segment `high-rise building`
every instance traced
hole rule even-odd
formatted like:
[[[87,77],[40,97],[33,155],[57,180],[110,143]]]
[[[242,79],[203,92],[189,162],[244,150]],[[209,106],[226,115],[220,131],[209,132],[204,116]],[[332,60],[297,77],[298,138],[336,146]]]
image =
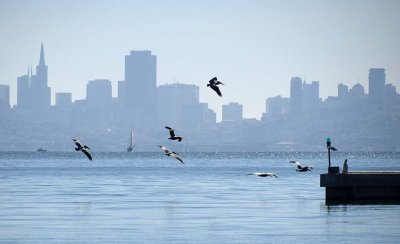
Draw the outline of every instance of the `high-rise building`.
[[[365,93],[364,88],[360,83],[355,84],[350,90],[349,93],[350,97],[358,99],[361,99],[365,97]]]
[[[126,82],[124,81],[118,81],[118,103],[121,105],[125,105],[126,101],[126,97],[127,89]]]
[[[274,117],[286,114],[289,112],[289,108],[290,100],[291,99],[282,97],[279,94],[279,96],[267,98],[266,103],[266,114],[267,114]]]
[[[24,75],[17,78],[17,104],[19,108],[24,109],[28,109],[32,106],[30,96],[31,98],[30,87],[30,77],[29,70],[27,75]]]
[[[307,84],[304,80],[303,86],[302,99],[302,111],[304,112],[308,112],[316,110],[319,106],[320,102],[319,93],[319,82],[314,80],[311,84]]]
[[[133,122],[135,128],[141,128],[151,130],[157,125],[157,92],[156,88],[157,60],[156,56],[151,54],[151,51],[131,51],[130,54],[125,56],[125,70],[126,94],[125,107]]]
[[[86,100],[89,107],[91,108],[106,109],[110,107],[112,103],[112,90],[111,81],[104,79],[96,79],[88,82],[87,87],[87,91]]]
[[[36,74],[32,76],[32,70],[28,71],[28,74],[17,78],[17,102],[18,106],[22,109],[31,109],[39,111],[46,111],[50,107],[51,101],[51,89],[48,85],[48,75],[47,77],[48,69],[45,63],[43,44],[42,43],[41,47],[39,63],[36,68]]]
[[[195,85],[179,84],[165,84],[157,87],[158,107],[158,119],[160,125],[181,126],[184,118],[183,115],[183,107],[189,105],[195,105],[199,104],[199,87]]]
[[[183,115],[185,119],[184,118],[183,124],[183,128],[188,129],[186,130],[199,128],[201,126],[210,126],[215,125],[216,119],[216,115],[214,111],[208,108],[208,104],[206,103],[199,103],[197,104],[189,105],[185,105],[183,108]]]
[[[223,105],[222,108],[222,121],[236,121],[234,122],[242,121],[243,119],[243,105],[238,103],[230,103],[226,105]]]
[[[31,77],[31,100],[33,107],[40,110],[46,110],[50,106],[51,100],[51,90],[48,86],[48,68],[45,62],[43,45],[42,43],[41,48],[39,63],[36,67],[36,74]]]
[[[61,108],[65,108],[71,105],[72,103],[72,93],[56,93],[55,96],[55,104],[56,106]]]
[[[390,84],[386,84],[385,88],[384,101],[384,106],[385,110],[389,111],[398,110],[400,106],[400,98],[396,91],[396,87],[394,85]]]
[[[370,106],[376,107],[379,109],[383,107],[383,103],[385,90],[385,69],[381,68],[371,68],[369,71],[369,98]]]
[[[344,83],[340,83],[338,86],[338,97],[341,98],[346,98],[348,96],[349,90],[348,86],[343,84]]]
[[[302,110],[302,99],[303,95],[302,86],[302,79],[299,77],[292,77],[290,83],[290,110],[291,114],[300,114]]]
[[[9,112],[10,108],[10,90],[8,85],[0,85],[0,114],[7,113]]]

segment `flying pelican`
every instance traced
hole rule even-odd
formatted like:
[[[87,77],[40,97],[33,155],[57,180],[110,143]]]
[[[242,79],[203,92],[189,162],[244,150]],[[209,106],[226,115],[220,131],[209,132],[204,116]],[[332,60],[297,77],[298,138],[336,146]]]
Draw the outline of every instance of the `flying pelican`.
[[[183,138],[179,136],[175,136],[175,133],[173,128],[166,126],[164,127],[169,130],[170,136],[171,137],[167,139],[174,140],[178,140],[180,142]]]
[[[219,85],[220,84],[225,85],[225,84],[217,80],[217,77],[212,78],[209,82],[210,84],[213,83],[215,85]]]
[[[312,171],[313,167],[311,166],[302,166],[300,162],[296,160],[297,161],[290,161],[290,163],[294,163],[298,166],[297,167],[296,171],[301,172]]]
[[[91,150],[90,149],[88,146],[84,145],[82,147],[82,145],[78,139],[72,139],[76,145],[78,147],[74,149],[77,151],[82,151],[88,158],[88,159],[92,161],[92,157],[91,155],[87,149]]]
[[[246,175],[255,175],[261,177],[274,177],[279,178],[277,174],[276,173],[272,173],[262,172],[264,173],[258,172],[254,172],[256,173],[250,173]]]
[[[222,94],[218,86],[220,84],[224,84],[222,83],[218,81],[217,82],[217,77],[212,78],[209,82],[209,84],[207,84],[207,86],[214,90],[221,98],[222,96]]]
[[[159,147],[164,151],[164,155],[169,156],[171,156],[178,160],[183,164],[184,164],[184,161],[180,158],[176,152],[171,151],[164,146],[157,146]]]

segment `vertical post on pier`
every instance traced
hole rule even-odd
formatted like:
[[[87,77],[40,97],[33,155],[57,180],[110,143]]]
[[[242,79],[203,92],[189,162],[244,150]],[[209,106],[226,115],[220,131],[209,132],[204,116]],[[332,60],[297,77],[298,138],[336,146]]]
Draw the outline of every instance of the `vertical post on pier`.
[[[328,137],[326,142],[328,151],[328,161],[329,163],[328,172],[331,167],[330,151],[331,147],[331,142],[329,137]]]
[[[329,161],[328,173],[339,173],[339,167],[331,167],[331,161],[330,154],[331,150],[333,151],[337,151],[337,149],[335,147],[331,146],[331,141],[329,137],[327,139],[326,145],[327,143],[328,155],[328,163]]]

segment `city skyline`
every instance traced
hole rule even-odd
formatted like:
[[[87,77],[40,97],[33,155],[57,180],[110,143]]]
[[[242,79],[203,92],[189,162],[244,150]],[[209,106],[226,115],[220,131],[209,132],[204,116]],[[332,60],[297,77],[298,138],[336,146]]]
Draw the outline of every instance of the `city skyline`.
[[[51,64],[49,71],[49,85],[56,92],[73,92],[73,100],[83,99],[85,95],[84,87],[89,79],[110,79],[115,92],[117,81],[124,79],[122,57],[132,50],[152,50],[159,58],[157,84],[180,82],[194,84],[200,87],[200,101],[209,103],[211,108],[218,113],[218,121],[221,120],[222,105],[234,101],[240,102],[244,107],[244,118],[259,118],[264,110],[265,98],[278,95],[289,96],[288,80],[296,75],[308,81],[320,80],[320,97],[336,95],[336,85],[341,82],[352,86],[358,82],[367,88],[369,67],[386,68],[386,80],[398,87],[400,82],[399,59],[400,32],[397,26],[399,1],[298,1],[221,1],[216,3],[209,1],[199,3],[151,1],[145,3],[137,1],[121,2],[114,4],[105,1],[91,2],[41,1],[28,1],[24,2],[2,1],[0,11],[0,29],[3,33],[0,42],[0,84],[11,85],[11,103],[16,104],[16,77],[25,72],[28,66],[38,61],[37,46],[44,42],[47,54],[46,62]],[[226,84],[225,92],[230,95],[219,98],[206,92],[205,81],[216,75]]]
[[[32,74],[32,66],[28,67],[27,75],[22,75],[17,77],[17,83],[26,86],[31,83],[28,88],[23,88],[26,95],[19,95],[21,88],[17,88],[17,104],[12,104],[11,99],[9,99],[11,108],[18,104],[19,99],[22,106],[32,108],[36,106],[34,101],[39,99],[40,103],[39,107],[48,102],[51,106],[57,105],[57,95],[66,95],[70,96],[70,102],[77,102],[87,100],[90,93],[88,90],[91,83],[105,82],[109,83],[111,97],[116,98],[122,98],[127,100],[122,102],[128,107],[128,100],[131,105],[140,103],[141,100],[155,96],[154,90],[152,95],[142,95],[143,91],[137,93],[136,91],[140,89],[140,86],[146,86],[146,80],[141,81],[142,77],[136,77],[135,72],[145,69],[147,68],[141,62],[141,57],[146,57],[147,54],[154,58],[153,70],[149,74],[151,77],[154,72],[154,77],[149,80],[154,83],[154,87],[158,89],[164,86],[177,84],[188,85],[195,85],[197,89],[201,87],[194,84],[188,83],[179,83],[181,82],[158,84],[156,81],[157,71],[156,62],[157,56],[152,54],[150,50],[130,51],[130,54],[125,55],[125,80],[136,80],[143,83],[134,87],[125,81],[120,81],[114,82],[107,79],[94,79],[87,81],[85,97],[81,99],[71,99],[75,94],[63,91],[55,91],[51,93],[51,87],[47,87],[47,71],[48,67],[45,63],[44,47],[42,42],[40,49],[40,56],[38,64],[36,67],[36,73]],[[289,96],[292,110],[299,110],[297,109],[293,109],[292,106],[304,106],[307,110],[307,107],[315,107],[319,100],[323,101],[334,96],[330,95],[324,99],[320,96],[320,81],[312,81],[309,85],[305,79],[297,76],[293,76],[290,81],[290,91]],[[369,71],[368,92],[371,86],[371,75],[381,83],[380,88],[377,89],[382,96],[386,80],[385,68],[370,68]],[[220,119],[216,121],[220,122],[224,120],[224,107],[230,105],[240,103],[242,117],[243,115],[243,104],[238,101],[229,101],[225,104],[221,104],[221,114],[216,116],[220,118]],[[340,96],[340,86],[348,84],[349,83],[338,83],[337,96]],[[148,111],[156,111],[155,107],[150,107],[145,110]],[[266,110],[263,110],[260,116],[253,118],[261,119]],[[134,70],[130,71],[126,66],[130,64],[130,62]],[[300,89],[301,94],[303,94],[302,89],[304,89],[305,99],[303,102],[303,95],[298,95]],[[36,87],[43,87],[44,91],[36,92],[38,91]],[[376,101],[376,95],[374,92],[371,98]],[[383,77],[379,76],[379,71],[383,71]],[[130,94],[136,94],[133,96],[128,96],[127,91],[130,91]],[[353,86],[360,85],[364,88],[359,81]],[[152,100],[149,100],[143,104],[150,104]],[[274,97],[282,97],[284,98],[282,94],[279,94]],[[50,94],[52,98],[51,103],[48,97]],[[92,107],[96,107],[97,105],[93,103]],[[98,101],[100,101],[101,95],[98,95],[99,97]],[[35,98],[31,98],[31,96],[38,96]],[[139,57],[134,58],[133,54]],[[43,92],[48,94],[44,96]],[[266,100],[273,97],[267,97]],[[91,94],[95,94],[94,90]],[[378,106],[382,106],[378,102]],[[395,85],[391,84],[396,89]],[[300,105],[305,102],[306,104]],[[39,86],[34,84],[40,84]],[[126,83],[127,85],[121,84]],[[125,94],[120,94],[122,92]]]
[[[368,89],[359,83],[352,86],[341,83],[337,85],[338,96],[329,96],[324,100],[320,98],[320,81],[307,82],[299,77],[292,77],[288,82],[290,86],[290,97],[284,97],[280,95],[266,98],[261,120],[243,117],[244,104],[233,102],[222,105],[222,120],[218,122],[216,114],[209,104],[200,101],[201,89],[198,85],[179,83],[157,85],[157,56],[149,50],[141,51],[130,51],[125,57],[125,80],[118,81],[118,96],[113,97],[111,81],[107,79],[93,79],[86,82],[86,98],[72,101],[72,93],[56,92],[56,105],[50,105],[50,92],[52,88],[48,86],[48,70],[43,44],[40,49],[40,58],[34,74],[29,68],[26,74],[18,77],[18,104],[10,108],[9,103],[10,90],[8,85],[0,85],[0,129],[4,136],[0,143],[5,150],[29,150],[40,145],[45,146],[51,150],[68,150],[66,138],[79,136],[91,140],[94,147],[106,151],[114,151],[126,144],[125,134],[129,128],[134,128],[137,136],[137,151],[152,151],[164,132],[163,128],[167,125],[178,129],[187,139],[177,150],[187,150],[189,143],[196,151],[222,151],[321,150],[321,137],[334,136],[347,150],[398,150],[395,141],[398,137],[400,114],[400,95],[396,90],[396,86],[386,82],[386,70],[382,68],[370,68],[368,72]],[[361,140],[368,143],[357,144]],[[206,90],[215,95],[212,90]]]

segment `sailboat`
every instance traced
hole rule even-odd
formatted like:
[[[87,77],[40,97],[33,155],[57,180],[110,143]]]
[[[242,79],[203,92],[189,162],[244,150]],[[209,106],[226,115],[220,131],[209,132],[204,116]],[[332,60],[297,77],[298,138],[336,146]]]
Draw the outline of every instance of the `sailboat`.
[[[132,127],[131,127],[130,142],[130,144],[128,148],[127,147],[127,152],[132,152],[135,145],[134,136],[134,131]]]

